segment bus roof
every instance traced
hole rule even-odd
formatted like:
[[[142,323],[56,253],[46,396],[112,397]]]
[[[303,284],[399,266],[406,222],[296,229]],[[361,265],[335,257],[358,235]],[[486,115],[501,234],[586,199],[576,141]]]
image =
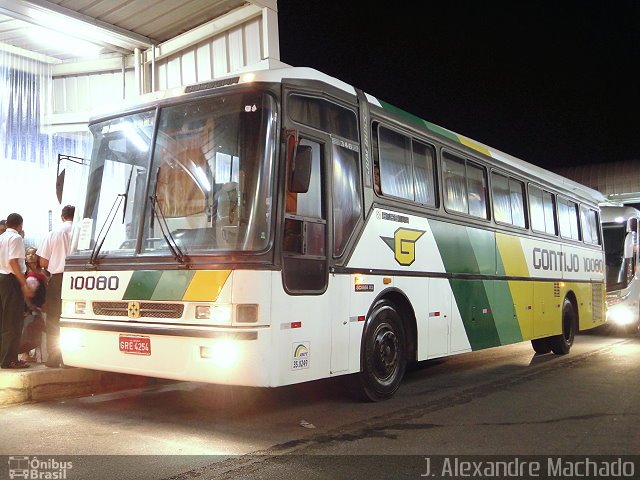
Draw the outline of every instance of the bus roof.
[[[619,206],[605,206],[601,207],[601,221],[603,224],[608,223],[626,223],[628,219],[633,217],[640,218],[640,211],[632,207],[628,206],[621,205]]]
[[[523,172],[530,177],[549,183],[561,191],[565,191],[582,199],[591,201],[598,204],[607,202],[607,197],[595,190],[491,147],[420,118],[381,100],[365,92],[368,101],[372,104],[410,120],[414,123],[438,135],[472,149],[495,160],[499,164],[514,168]],[[235,84],[246,84],[256,82],[281,82],[287,79],[297,79],[316,80],[326,83],[355,96],[357,92],[355,87],[312,68],[306,67],[293,67],[281,62],[272,61],[263,61],[264,65],[259,69],[231,75],[193,85],[178,87],[158,92],[154,92],[140,96],[134,104],[129,103],[124,107],[128,109],[145,104],[152,104],[167,99],[202,90]]]

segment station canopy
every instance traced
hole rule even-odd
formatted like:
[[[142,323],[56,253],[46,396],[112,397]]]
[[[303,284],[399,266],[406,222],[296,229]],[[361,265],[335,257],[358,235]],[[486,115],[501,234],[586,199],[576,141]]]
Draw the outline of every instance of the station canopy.
[[[250,3],[259,5],[261,1],[225,0],[179,0],[159,2],[140,0],[0,0],[0,49],[54,64],[75,60],[80,54],[84,57],[114,54],[129,55],[137,49],[145,50],[176,37],[242,6]]]

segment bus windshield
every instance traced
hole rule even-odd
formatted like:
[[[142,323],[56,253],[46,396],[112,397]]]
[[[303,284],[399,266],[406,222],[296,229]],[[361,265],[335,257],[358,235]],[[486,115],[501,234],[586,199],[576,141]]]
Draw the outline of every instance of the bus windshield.
[[[266,248],[270,239],[272,192],[272,168],[274,159],[276,107],[271,96],[258,92],[242,92],[205,98],[154,110],[128,115],[95,124],[91,127],[94,143],[84,217],[73,253],[77,255],[116,256],[151,255],[165,256],[177,249],[183,255],[217,253],[228,251],[260,251]]]
[[[627,287],[626,278],[626,271],[627,267],[624,256],[624,247],[625,243],[626,229],[624,224],[610,225],[603,225],[603,231],[605,251],[606,269],[606,285],[608,291],[621,289]]]

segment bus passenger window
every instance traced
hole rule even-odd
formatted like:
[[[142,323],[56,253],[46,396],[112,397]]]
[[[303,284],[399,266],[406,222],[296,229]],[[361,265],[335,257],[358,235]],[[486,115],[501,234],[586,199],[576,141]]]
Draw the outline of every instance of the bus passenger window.
[[[469,207],[469,214],[477,217],[488,218],[487,212],[486,193],[487,188],[486,176],[484,168],[470,164],[467,164],[468,187],[469,197],[468,201]]]
[[[450,210],[464,213],[468,213],[467,198],[464,161],[454,157],[445,152],[442,160],[445,192],[444,195],[446,208]]]
[[[555,211],[555,200],[554,195],[548,192],[543,191],[543,203],[545,219],[545,223],[546,233],[553,235],[557,235],[557,229]]]
[[[474,164],[444,151],[442,160],[445,195],[445,207],[449,210],[468,214],[482,218],[488,218],[487,203],[487,180],[485,168]]]
[[[512,215],[512,221],[513,225],[523,228],[526,228],[526,224],[524,200],[524,185],[522,182],[512,179],[509,180],[510,196]]]
[[[598,220],[596,211],[583,206],[581,208],[581,222],[582,226],[583,238],[584,242],[587,243],[597,245],[600,243],[599,237],[599,233]]]
[[[554,212],[555,208],[554,196],[550,192],[544,191],[536,186],[530,185],[529,191],[531,226],[534,231],[556,235],[557,230],[555,216]]]
[[[379,140],[379,149],[380,173],[383,193],[413,201],[414,199],[414,188],[413,171],[411,157],[411,138],[381,126],[378,128]]]
[[[492,179],[493,208],[495,220],[502,223],[512,223],[512,216],[511,199],[509,193],[509,179],[505,176],[494,173],[493,172]]]
[[[560,232],[562,237],[576,240],[580,240],[580,236],[578,226],[577,204],[558,196],[558,204]]]
[[[435,187],[435,152],[433,147],[414,140],[412,143],[413,149],[413,160],[415,176],[415,201],[427,205],[432,206],[436,206]]]
[[[492,185],[493,205],[495,220],[498,222],[511,224],[518,227],[525,228],[524,199],[524,186],[522,182],[516,180],[494,172],[492,175]]]

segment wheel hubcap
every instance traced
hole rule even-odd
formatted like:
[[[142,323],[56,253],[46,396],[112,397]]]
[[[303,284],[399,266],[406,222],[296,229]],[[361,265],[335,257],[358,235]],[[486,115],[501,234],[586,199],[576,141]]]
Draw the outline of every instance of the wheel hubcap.
[[[397,368],[399,351],[398,339],[394,330],[387,324],[381,324],[377,330],[374,339],[374,370],[377,377],[381,380],[385,380],[391,377]]]

